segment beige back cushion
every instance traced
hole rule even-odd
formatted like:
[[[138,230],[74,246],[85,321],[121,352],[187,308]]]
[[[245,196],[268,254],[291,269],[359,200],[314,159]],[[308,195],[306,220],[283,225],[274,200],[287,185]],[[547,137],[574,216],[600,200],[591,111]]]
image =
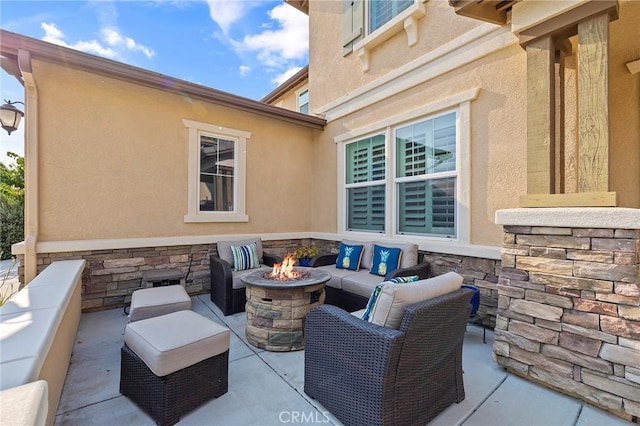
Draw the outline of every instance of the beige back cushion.
[[[368,321],[376,324],[397,329],[399,328],[404,314],[404,308],[408,305],[415,303],[455,291],[461,287],[464,278],[455,272],[449,272],[439,276],[410,283],[386,283],[383,287],[373,308]]]
[[[363,245],[364,249],[360,265],[362,269],[370,270],[373,263],[373,257],[374,245],[376,244],[380,246],[392,248],[400,248],[402,251],[400,262],[400,268],[416,266],[418,262],[418,244],[400,242],[396,243],[392,242],[375,242],[351,240],[346,239],[341,242],[351,245]]]
[[[373,258],[373,249],[374,243],[372,242],[352,240],[346,240],[346,239],[341,242],[350,245],[363,245],[364,248],[361,259],[360,268],[370,270],[372,266]]]
[[[404,268],[416,266],[418,261],[418,244],[400,242],[396,243],[390,242],[376,242],[377,245],[390,248],[400,248],[402,251],[399,268]]]
[[[233,255],[230,247],[233,246],[238,247],[250,244],[256,241],[258,258],[261,264],[262,263],[263,253],[263,249],[261,239],[260,237],[256,237],[252,238],[240,240],[226,241],[218,241],[217,246],[218,256],[222,259],[229,263],[232,269],[235,267],[233,259]]]

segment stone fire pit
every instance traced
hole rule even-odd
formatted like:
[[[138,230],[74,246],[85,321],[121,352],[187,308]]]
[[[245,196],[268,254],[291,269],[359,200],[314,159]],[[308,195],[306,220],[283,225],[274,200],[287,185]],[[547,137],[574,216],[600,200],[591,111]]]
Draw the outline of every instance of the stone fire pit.
[[[280,281],[268,278],[270,271],[259,270],[244,276],[242,280],[246,285],[246,296],[247,300],[246,309],[247,321],[246,332],[247,340],[254,346],[271,351],[291,351],[304,349],[304,320],[307,313],[314,307],[323,304],[325,299],[325,283],[332,277],[329,273],[321,270],[297,267],[295,271],[301,273],[300,277],[294,280]]]

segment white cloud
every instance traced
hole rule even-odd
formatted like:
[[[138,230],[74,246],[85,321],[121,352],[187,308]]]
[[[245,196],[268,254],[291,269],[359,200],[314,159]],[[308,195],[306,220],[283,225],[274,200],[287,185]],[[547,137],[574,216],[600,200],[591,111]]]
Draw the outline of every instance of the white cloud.
[[[122,59],[123,54],[128,51],[135,52],[140,52],[149,58],[153,57],[156,53],[151,49],[138,43],[131,38],[121,35],[117,29],[112,27],[103,28],[100,32],[101,41],[95,40],[81,41],[71,44],[66,42],[64,33],[59,29],[55,23],[49,23],[43,22],[40,27],[46,32],[42,40],[62,46],[89,53],[95,54],[112,59]]]
[[[243,17],[247,10],[251,7],[250,3],[245,0],[206,0],[208,5],[211,18],[216,22],[226,36],[231,25]]]
[[[245,36],[242,41],[232,41],[232,43],[239,52],[256,52],[258,60],[264,65],[269,67],[280,68],[288,66],[292,61],[304,59],[308,52],[308,16],[286,4],[282,4],[273,8],[269,13],[270,18],[275,22],[277,29],[266,29],[258,34]]]
[[[109,58],[115,58],[117,55],[115,51],[107,47],[102,46],[97,40],[86,41],[82,41],[72,44],[67,43],[64,39],[65,37],[64,33],[59,29],[55,23],[46,23],[41,23],[41,28],[46,32],[42,40],[58,45],[89,53],[97,54]]]
[[[246,76],[250,73],[251,69],[249,66],[245,65],[240,65],[239,70],[241,76]]]
[[[274,77],[271,81],[271,82],[277,84],[275,85],[280,85],[283,83],[302,69],[302,67],[296,66],[295,66],[280,74]]]
[[[117,48],[124,46],[127,50],[134,51],[138,51],[142,53],[149,58],[153,57],[156,53],[151,49],[138,43],[131,38],[122,36],[116,29],[112,28],[103,28],[100,33],[104,41],[109,45]]]

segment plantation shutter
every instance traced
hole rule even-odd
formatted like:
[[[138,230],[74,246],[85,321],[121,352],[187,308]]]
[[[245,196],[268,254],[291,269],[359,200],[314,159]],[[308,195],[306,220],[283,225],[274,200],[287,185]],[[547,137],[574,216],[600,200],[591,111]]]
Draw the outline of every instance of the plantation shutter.
[[[455,179],[450,178],[437,180],[430,182],[431,190],[431,211],[432,233],[437,234],[454,235],[455,223]]]
[[[384,136],[379,135],[356,142],[347,145],[347,167],[346,184],[365,184],[361,186],[347,188],[348,213],[347,228],[351,230],[357,230],[383,232],[385,224],[385,173],[386,165]],[[380,185],[371,185],[370,182],[380,181]]]
[[[353,51],[353,44],[364,36],[364,0],[344,0],[343,5],[343,54],[345,56]]]
[[[427,228],[427,186],[425,181],[409,182],[399,185],[399,210],[400,222],[399,233],[417,233],[424,232]]]
[[[398,161],[397,174],[402,177],[423,175],[427,173],[427,163],[429,159],[427,155],[426,136],[432,134],[432,120],[427,122],[397,130],[397,155]],[[421,180],[416,182],[407,182],[399,185],[399,198],[398,202],[400,222],[400,233],[407,232],[424,232],[428,227],[428,189],[425,181]]]
[[[456,171],[456,113],[451,113],[436,118],[396,129],[396,177],[404,180],[397,184],[398,196],[398,233],[442,235],[455,236],[455,177],[434,179],[430,174]]]

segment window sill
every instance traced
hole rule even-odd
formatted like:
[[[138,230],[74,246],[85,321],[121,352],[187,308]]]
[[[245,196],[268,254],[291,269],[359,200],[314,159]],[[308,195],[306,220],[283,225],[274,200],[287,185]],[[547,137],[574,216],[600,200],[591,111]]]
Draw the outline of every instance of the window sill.
[[[245,214],[229,213],[213,213],[209,214],[188,214],[184,216],[184,223],[197,223],[216,222],[220,223],[231,222],[249,222],[249,216]]]
[[[415,45],[418,41],[418,31],[417,20],[426,15],[424,3],[427,0],[414,0],[414,4],[405,10],[381,27],[354,45],[354,50],[357,51],[362,64],[363,72],[368,72],[370,51],[404,29],[407,35],[408,47]]]

